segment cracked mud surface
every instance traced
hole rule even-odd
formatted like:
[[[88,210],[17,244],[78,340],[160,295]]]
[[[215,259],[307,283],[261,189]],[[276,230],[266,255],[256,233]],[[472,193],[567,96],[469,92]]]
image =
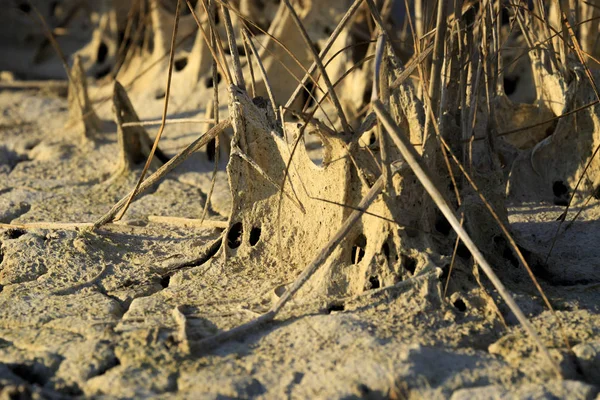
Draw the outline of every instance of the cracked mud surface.
[[[560,365],[567,379],[559,382],[543,368],[533,345],[501,302],[499,308],[506,317],[508,329],[501,324],[487,298],[478,288],[447,299],[442,294],[446,273],[439,270],[337,302],[293,302],[273,323],[239,341],[232,341],[211,352],[188,355],[183,347],[181,315],[185,316],[183,332],[188,339],[200,339],[248,321],[267,309],[277,298],[280,286],[289,283],[300,271],[268,275],[241,267],[236,271],[225,268],[219,252],[222,230],[179,226],[148,220],[149,215],[198,218],[202,212],[212,169],[204,151],[196,154],[132,205],[125,220],[93,232],[81,228],[57,229],[18,227],[31,222],[93,222],[131,189],[140,170],[105,184],[117,164],[115,128],[104,114],[104,130],[92,147],[79,146],[64,125],[67,120],[66,99],[33,91],[0,92],[0,136],[0,223],[16,225],[0,229],[0,392],[3,398],[67,398],[80,395],[102,398],[160,397],[165,398],[515,398],[596,398],[600,385],[600,297],[598,204],[587,207],[577,222],[561,236],[548,265],[543,267],[543,285],[563,322],[574,352],[567,352],[555,321],[522,272],[507,272],[509,287]],[[532,251],[545,255],[563,209],[552,204],[514,204],[510,210],[510,222]],[[222,171],[209,218],[225,221],[230,200]],[[166,138],[166,150],[171,153],[196,137],[176,130]]]

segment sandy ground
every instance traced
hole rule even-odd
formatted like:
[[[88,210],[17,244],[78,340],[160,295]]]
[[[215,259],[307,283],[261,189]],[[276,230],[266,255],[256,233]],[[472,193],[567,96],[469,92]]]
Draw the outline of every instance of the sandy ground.
[[[540,355],[503,304],[498,303],[509,327],[502,324],[479,288],[446,299],[442,295],[446,272],[443,267],[392,286],[367,291],[363,295],[334,302],[292,303],[273,323],[243,339],[200,354],[187,354],[184,339],[199,339],[246,322],[267,309],[277,297],[279,288],[300,271],[289,271],[289,276],[257,276],[250,271],[226,269],[217,252],[223,230],[175,225],[148,220],[151,215],[197,218],[202,214],[212,168],[205,152],[198,152],[133,205],[123,221],[92,232],[79,228],[0,228],[0,398],[68,398],[81,395],[102,398],[362,398],[543,399],[558,398],[597,399],[600,388],[600,205],[592,201],[569,229],[561,233],[548,264],[536,270],[563,324],[573,350],[568,352],[556,322],[523,272],[502,271],[508,286],[560,364],[565,380],[558,380],[544,366]],[[78,137],[65,126],[68,120],[66,99],[50,92],[21,90],[0,92],[0,223],[17,225],[38,222],[93,222],[131,189],[139,172],[106,182],[117,165],[116,129],[108,107],[99,113],[105,125],[93,144],[81,145]],[[564,207],[543,203],[511,204],[510,223],[530,252],[546,255]],[[225,172],[220,171],[209,219],[225,221],[230,200]],[[202,131],[168,129],[163,148],[171,155]]]

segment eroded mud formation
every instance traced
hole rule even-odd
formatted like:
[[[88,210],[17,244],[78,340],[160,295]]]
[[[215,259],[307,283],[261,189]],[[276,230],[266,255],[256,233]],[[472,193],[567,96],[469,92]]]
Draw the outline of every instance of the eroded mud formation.
[[[489,392],[520,395],[592,398],[598,393],[600,357],[597,299],[600,276],[590,245],[600,234],[596,223],[600,193],[600,141],[596,25],[582,22],[596,18],[600,3],[536,2],[530,9],[503,2],[372,1],[263,0],[211,1],[14,1],[0,15],[0,49],[11,57],[1,57],[0,101],[5,110],[0,126],[7,133],[0,146],[0,296],[4,305],[0,318],[0,384],[7,395],[102,395],[118,397],[165,395],[257,397],[308,396],[321,389],[326,397],[367,396],[478,398]],[[562,380],[550,381],[556,375],[429,196],[373,110],[373,101],[378,98],[416,152],[439,191],[533,324],[558,369]],[[207,349],[198,345],[268,315],[381,178],[384,187],[314,274],[273,321]],[[163,115],[167,121],[147,175],[149,182],[122,213],[151,150]],[[538,280],[557,312],[552,311],[536,287]],[[60,79],[68,80],[68,94],[55,90]],[[332,353],[290,348],[325,348],[332,339]],[[324,374],[330,365],[344,365],[345,370]],[[580,261],[564,261],[579,251]],[[347,343],[365,339],[355,350]],[[433,373],[438,362],[448,370]]]

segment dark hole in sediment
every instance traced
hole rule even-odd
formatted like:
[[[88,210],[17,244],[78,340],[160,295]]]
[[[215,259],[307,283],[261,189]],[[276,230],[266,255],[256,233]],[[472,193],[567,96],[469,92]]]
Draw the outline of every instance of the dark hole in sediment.
[[[9,364],[7,365],[11,372],[21,378],[27,382],[31,384],[43,386],[48,382],[47,371],[43,371],[46,369],[43,365],[37,364],[29,365],[31,364]]]
[[[377,141],[377,137],[375,133],[373,131],[369,137],[369,146],[374,145]]]
[[[565,185],[563,181],[554,181],[553,184],[552,191],[553,189],[553,194],[558,197],[564,196],[564,195],[568,194],[569,190],[567,186]]]
[[[386,258],[389,260],[390,256],[390,247],[388,243],[386,241],[382,246],[382,251]]]
[[[245,48],[241,45],[237,46],[236,47],[239,57],[245,57],[246,55]],[[230,55],[231,55],[231,51],[229,47],[228,47],[224,49],[225,54]]]
[[[462,299],[458,298],[453,303],[454,307],[459,311],[461,312],[465,312],[467,308],[466,304],[465,303]]]
[[[520,79],[521,78],[517,76],[511,77],[505,76],[503,81],[504,83],[504,88],[506,95],[510,95],[514,93],[517,89],[517,85]]]
[[[371,389],[365,384],[359,384],[358,387],[359,393],[360,391],[361,396],[367,396],[371,393]]]
[[[97,79],[100,79],[104,77],[110,73],[111,69],[112,68],[108,65],[103,68],[100,69],[94,73],[94,77]]]
[[[210,88],[214,87],[214,81],[212,77],[213,76],[206,78],[205,83],[206,88]],[[221,74],[219,73],[217,73],[217,86],[221,81]]]
[[[592,196],[596,199],[600,200],[600,185],[598,185],[594,190],[592,194]]]
[[[165,275],[167,276],[162,277],[160,281],[160,286],[161,284],[162,288],[166,288],[169,287],[170,281],[170,275]]]
[[[493,237],[493,240],[496,246],[498,246],[499,250],[502,251],[502,256],[512,264],[513,266],[518,267],[519,263],[508,244],[507,240],[503,237],[498,235]]]
[[[340,312],[345,310],[345,308],[344,304],[331,304],[327,309],[327,313],[330,314],[333,312]]]
[[[21,3],[18,5],[18,9],[25,13],[29,13],[31,10],[31,8],[29,4],[27,3]]]
[[[186,67],[188,63],[188,58],[186,57],[184,57],[179,59],[174,62],[174,67],[177,72],[181,71]]]
[[[215,161],[216,155],[216,138],[212,138],[207,144],[207,147],[206,152],[208,160],[211,162]]]
[[[501,24],[504,25],[509,25],[510,23],[510,14],[507,7],[502,7],[501,14]]]
[[[317,53],[320,53],[321,52],[321,48],[319,44],[316,42],[312,42],[312,44],[315,49]]]
[[[370,276],[369,279],[370,289],[376,289],[381,287],[380,282],[378,276],[373,275],[375,276]]]
[[[402,264],[403,268],[412,274],[414,274],[416,269],[417,264],[416,260],[412,257],[406,255],[402,255]]]
[[[305,88],[302,89],[301,94],[302,104],[304,108],[308,108],[315,104],[315,101],[313,97],[310,97],[312,93],[314,97],[314,83],[311,81],[307,81],[305,85]]]
[[[509,261],[514,267],[518,267],[519,266],[519,262],[518,260],[513,253],[511,249],[507,246],[506,245],[503,251],[503,257]]]
[[[355,46],[353,47],[353,51],[351,52],[352,56],[352,60],[355,64],[362,60],[366,57],[370,42],[365,43],[365,40],[357,36],[353,36],[352,41]]]
[[[448,263],[447,263],[443,266],[442,271],[442,273],[440,277],[440,281],[445,282],[446,282],[449,272],[450,268],[450,264]]]
[[[58,1],[54,1],[50,3],[49,10],[49,15],[54,17],[56,14],[59,8],[59,3]]]
[[[102,41],[98,47],[96,61],[97,64],[101,64],[105,61],[108,54],[108,49],[107,45],[103,42]]]
[[[163,99],[166,95],[166,93],[164,89],[158,89],[155,93],[154,99],[155,98],[157,100]]]
[[[438,215],[435,222],[435,228],[437,231],[445,236],[449,235],[451,231],[451,225],[443,215]]]
[[[360,234],[355,241],[353,246],[352,248],[351,257],[351,262],[357,264],[362,260],[365,254],[365,250],[367,242],[366,237],[362,234]]]
[[[181,15],[187,15],[191,14],[190,8],[184,5],[180,10]],[[195,9],[198,0],[190,0],[189,2],[192,7],[192,9]]]
[[[369,85],[365,90],[363,93],[362,103],[363,105],[366,104],[370,103],[372,94],[372,87]]]
[[[10,229],[7,231],[7,235],[8,239],[16,239],[22,236],[26,233],[26,231],[22,229]]]
[[[552,190],[555,197],[554,204],[564,206],[568,206],[568,198],[569,188],[565,185],[563,181],[554,181],[552,186]]]
[[[466,247],[461,241],[457,247],[457,255],[463,259],[467,260],[471,258],[471,254],[467,247]]]
[[[251,246],[253,246],[257,244],[260,238],[261,232],[261,228],[259,227],[253,227],[250,232],[250,237],[249,242]]]
[[[230,229],[228,235],[228,246],[232,249],[238,248],[241,244],[242,240],[243,228],[243,226],[241,222],[236,222]]]

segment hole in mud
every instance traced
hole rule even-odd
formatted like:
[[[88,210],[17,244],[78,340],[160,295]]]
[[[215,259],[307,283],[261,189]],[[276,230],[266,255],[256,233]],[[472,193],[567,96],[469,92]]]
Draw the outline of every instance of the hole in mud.
[[[453,306],[459,311],[461,312],[465,312],[467,308],[466,304],[465,303],[462,299],[458,298],[453,302]]]
[[[417,261],[412,257],[406,255],[402,255],[401,257],[401,261],[403,268],[412,274],[414,274],[416,269],[417,263]]]
[[[188,58],[186,57],[184,57],[179,59],[174,62],[174,67],[177,72],[179,72],[183,70],[187,65],[188,63]]]
[[[563,181],[554,181],[553,183],[552,190],[555,197],[554,200],[554,205],[567,206],[568,204],[568,198],[569,188],[565,185]]]
[[[331,314],[333,312],[340,312],[345,310],[345,307],[343,303],[341,304],[331,304],[327,309],[327,314]]]
[[[105,61],[108,54],[108,49],[107,45],[103,42],[102,41],[98,47],[96,61],[97,64],[101,64]]]
[[[596,187],[593,192],[592,195],[595,199],[600,200],[600,185]]]
[[[243,228],[242,222],[238,222],[233,225],[229,231],[228,236],[228,246],[232,249],[238,248],[241,244],[242,240]]]
[[[318,54],[321,52],[321,46],[316,42],[312,42],[312,44]]]
[[[315,101],[313,97],[314,95],[314,84],[312,81],[308,81],[305,85],[301,92],[301,96],[303,107],[303,109],[307,109],[315,104]]]
[[[99,70],[94,74],[94,76],[96,79],[100,79],[104,77],[110,73],[111,69],[111,67],[110,66],[106,66],[106,67]]]
[[[365,384],[359,384],[357,388],[361,395],[362,396],[367,396],[371,393],[371,389]]]
[[[304,135],[304,142],[306,151],[309,157],[313,163],[318,167],[323,167],[324,155],[324,145],[320,137],[316,134],[311,134],[307,135]]]
[[[545,132],[545,136],[547,137],[552,135],[555,131],[557,126],[557,122],[556,121],[546,128]]]
[[[185,6],[183,7],[181,7],[181,11],[180,12],[182,16],[191,14],[189,7]],[[195,9],[198,0],[190,0],[190,3],[192,7],[192,9]]]
[[[237,46],[236,47],[239,57],[245,57],[246,55],[244,47],[241,45]],[[224,53],[228,55],[231,55],[231,51],[229,47],[225,47],[227,48],[224,48]]]
[[[155,93],[154,99],[155,98],[157,100],[163,99],[166,95],[166,93],[164,89],[158,89]]]
[[[467,247],[461,242],[460,242],[457,248],[457,255],[463,259],[467,260],[471,258],[471,254]]]
[[[43,386],[48,382],[48,376],[39,369],[45,369],[43,365],[39,364],[28,365],[26,364],[9,364],[7,365],[11,372],[21,378],[27,382],[31,384]]]
[[[355,64],[361,61],[366,57],[369,46],[370,43],[366,42],[361,37],[353,35],[352,39],[352,44],[357,45],[352,48],[355,49],[351,52],[353,64]]]
[[[18,9],[25,13],[29,13],[31,10],[31,8],[29,4],[27,3],[21,3],[18,5]]]
[[[504,25],[509,25],[510,23],[510,14],[507,8],[506,7],[502,7],[501,14],[501,24]]]
[[[10,229],[7,231],[7,235],[8,239],[16,239],[22,236],[26,233],[26,231],[22,229]]]
[[[207,154],[207,158],[210,162],[214,162],[216,158],[216,139],[214,138],[207,143],[206,154]]]
[[[50,3],[49,10],[49,15],[52,16],[56,16],[58,9],[59,2],[58,1],[54,1]]]
[[[206,88],[210,88],[214,87],[214,81],[212,76],[209,77],[205,79],[205,86]],[[217,86],[221,81],[221,74],[219,73],[217,73]]]
[[[560,197],[566,195],[569,191],[567,186],[565,185],[563,181],[557,181],[553,182],[553,188],[552,186],[553,193],[555,196]]]
[[[100,368],[95,376],[101,376],[105,374],[110,370],[116,367],[121,365],[120,359],[116,356],[109,361],[103,368]]]
[[[435,229],[440,233],[445,236],[449,235],[451,231],[451,225],[443,215],[438,215],[435,222]]]
[[[382,252],[389,261],[390,255],[390,247],[388,243],[386,241],[382,246]]]
[[[362,103],[362,105],[369,104],[371,100],[372,92],[372,87],[370,84],[365,90],[363,94]]]
[[[505,246],[504,250],[503,251],[503,257],[509,261],[514,267],[518,267],[519,266],[519,262],[511,250],[508,246]]]
[[[257,244],[260,238],[261,232],[261,228],[257,227],[254,227],[251,229],[249,242],[251,246],[253,246]]]
[[[495,244],[499,249],[502,253],[503,258],[509,261],[514,267],[519,267],[519,262],[517,258],[516,258],[508,244],[507,240],[501,236],[493,236],[493,240]]]
[[[162,277],[160,281],[160,284],[162,288],[168,288],[170,283],[170,278],[172,277],[169,275],[165,275],[167,276]]]
[[[369,279],[369,289],[377,289],[381,287],[379,279],[377,276],[370,276]]]
[[[506,76],[505,76],[503,81],[504,83],[504,89],[506,96],[511,95],[516,92],[518,81],[519,83],[520,77],[518,76],[510,77]]]
[[[324,33],[329,36],[331,35],[332,31],[328,26],[325,26],[324,29]]]
[[[282,285],[278,287],[274,290],[274,292],[277,297],[281,297],[286,292],[287,288],[285,285]]]
[[[354,264],[358,264],[363,258],[365,254],[365,250],[367,242],[366,238],[364,234],[360,234],[355,241],[352,249],[351,256],[351,260]]]
[[[448,263],[447,263],[443,266],[442,271],[442,273],[440,277],[440,281],[445,282],[446,282],[449,272],[450,268],[450,264]]]
[[[369,146],[370,146],[374,145],[377,141],[377,137],[375,133],[374,132],[370,134],[369,139]]]

